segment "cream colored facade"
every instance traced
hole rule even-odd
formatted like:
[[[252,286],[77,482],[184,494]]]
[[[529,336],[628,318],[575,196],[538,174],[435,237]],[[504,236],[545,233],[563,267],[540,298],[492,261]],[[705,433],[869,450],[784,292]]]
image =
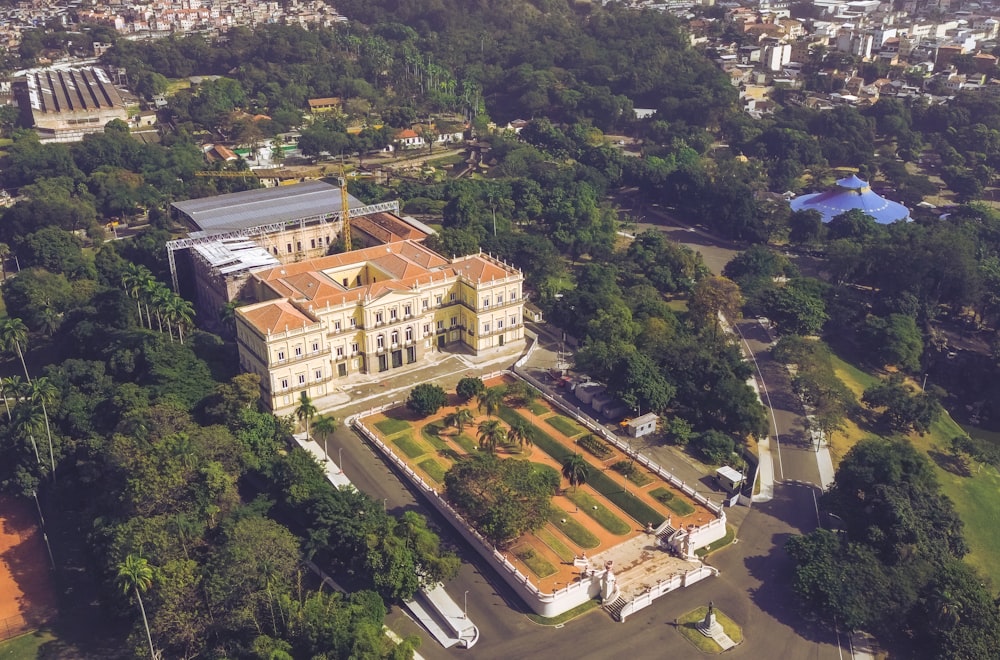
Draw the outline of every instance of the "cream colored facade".
[[[340,390],[361,374],[393,374],[420,366],[434,353],[459,347],[476,355],[523,342],[523,274],[512,267],[483,253],[449,260],[414,241],[401,241],[260,271],[252,275],[248,286],[257,303],[237,309],[237,336],[242,369],[261,376],[263,401],[275,414],[292,412],[303,390],[314,400]]]

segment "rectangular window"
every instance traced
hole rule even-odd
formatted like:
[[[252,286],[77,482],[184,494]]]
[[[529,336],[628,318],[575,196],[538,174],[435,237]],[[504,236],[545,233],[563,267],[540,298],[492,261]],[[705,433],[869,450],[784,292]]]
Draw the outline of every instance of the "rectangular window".
[[[315,372],[315,379],[317,380],[321,380],[322,378],[322,369],[316,369]]]
[[[503,321],[501,320],[497,320],[497,330],[499,330],[503,328]]]
[[[381,334],[379,334],[376,338],[377,348],[384,348],[385,342],[385,336]]]
[[[416,360],[416,351],[414,346],[411,346],[406,349],[407,360],[407,364],[413,364]]]
[[[485,333],[489,333],[490,331],[490,322],[489,324],[488,322],[483,324],[483,332]]]
[[[344,350],[343,347],[337,347],[336,351],[336,355],[338,359],[343,358],[344,354]]]
[[[356,286],[360,286],[362,283],[362,279],[360,275],[359,274],[356,278]]]
[[[341,320],[340,322],[339,320],[334,322],[334,329],[336,332],[340,332],[342,327]]]
[[[330,244],[330,242],[331,238],[329,235],[325,237],[325,243],[328,247]]]
[[[347,375],[347,367],[346,363],[339,363],[337,369],[338,367],[338,376],[343,377]]]
[[[510,325],[512,326],[516,326],[517,320],[517,316],[513,314],[510,318]]]
[[[359,351],[359,344],[357,343],[353,343],[352,342],[351,347],[352,354],[357,354]]]
[[[439,306],[442,304],[442,297],[441,295],[437,295],[435,298],[435,303],[438,307]]]
[[[409,342],[410,341],[412,341],[413,337],[413,332],[412,327],[407,327],[405,330],[405,340]]]
[[[484,308],[488,308],[490,304],[490,300],[489,297],[487,297],[483,299],[483,306]]]
[[[457,317],[452,316],[450,320],[450,326],[452,327],[456,327],[457,325]]]
[[[423,332],[425,335],[430,333],[431,325],[429,324],[424,324],[423,327]]]
[[[285,360],[285,352],[283,351],[278,351],[277,356],[278,361],[282,361]]]
[[[375,318],[376,324],[380,324],[383,323],[383,316],[382,312],[376,312]]]
[[[444,324],[443,320],[438,320],[436,326],[437,330],[439,330],[439,331],[444,329]]]
[[[302,249],[302,245],[301,241],[297,241],[296,243],[296,247],[297,251],[301,251]]]
[[[455,293],[451,293],[449,297],[450,302],[454,302],[456,299],[456,295]]]
[[[412,315],[412,309],[411,305],[407,304],[404,308],[404,315],[408,317]]]
[[[287,251],[288,253],[292,253],[292,243],[288,243],[287,246]]]
[[[284,389],[288,389],[289,385],[287,379],[282,379],[281,382],[281,388]]]
[[[424,311],[428,310],[429,305],[429,301],[427,299],[423,299],[425,300],[422,300],[422,310]]]
[[[391,310],[390,308],[390,319],[392,320],[396,320],[397,318],[397,310],[396,308],[392,308]]]
[[[399,335],[398,331],[393,331],[391,334],[391,341],[394,346],[398,344],[399,339]]]
[[[349,324],[352,329],[356,327],[357,323],[355,318],[351,318],[349,321]]]
[[[388,370],[388,357],[384,354],[378,356],[379,364],[379,371],[382,372]]]
[[[391,363],[393,368],[398,368],[402,366],[403,362],[403,356],[401,350],[397,350],[391,352]]]
[[[510,299],[513,303],[517,298],[517,293],[516,289],[510,291]]]
[[[298,377],[298,382],[300,385],[305,384],[306,380],[306,378],[305,374],[299,374]]]
[[[300,346],[296,346],[294,350],[294,353],[297,357],[302,355],[302,347]]]
[[[497,295],[497,297],[496,301],[498,305],[503,303],[504,296],[502,292]]]
[[[319,343],[317,342],[313,342],[312,346],[312,350],[314,353],[319,351]]]
[[[311,239],[311,249],[315,249],[316,247],[316,243],[315,239]]]

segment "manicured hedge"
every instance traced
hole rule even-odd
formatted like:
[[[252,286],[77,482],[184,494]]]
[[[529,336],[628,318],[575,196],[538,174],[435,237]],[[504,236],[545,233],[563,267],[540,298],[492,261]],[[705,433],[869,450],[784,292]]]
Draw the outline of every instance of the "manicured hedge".
[[[572,438],[583,433],[584,429],[580,426],[567,418],[557,414],[544,419],[544,421],[568,438]]]
[[[606,507],[585,491],[567,492],[567,497],[572,501],[587,515],[592,518],[608,531],[617,535],[625,535],[631,531],[632,527],[623,521]]]
[[[598,538],[573,518],[573,515],[568,513],[557,507],[553,507],[549,519],[551,523],[578,546],[582,548],[594,548],[598,546],[600,542]]]
[[[675,513],[681,516],[685,516],[692,513],[696,510],[691,504],[684,500],[675,496],[675,494],[665,488],[661,487],[650,491],[650,495],[665,505]]]
[[[410,428],[410,422],[390,417],[379,421],[374,424],[377,429],[386,437],[390,436]]]
[[[413,459],[423,455],[428,452],[419,444],[415,441],[411,435],[408,434],[394,439],[392,442],[410,458]]]

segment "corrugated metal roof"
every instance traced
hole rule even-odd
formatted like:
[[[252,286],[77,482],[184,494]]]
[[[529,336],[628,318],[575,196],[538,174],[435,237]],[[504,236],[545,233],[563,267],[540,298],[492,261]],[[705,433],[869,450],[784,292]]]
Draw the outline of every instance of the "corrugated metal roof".
[[[335,213],[341,210],[340,188],[321,181],[309,181],[296,184],[227,194],[172,203],[173,207],[191,219],[199,229],[208,234],[225,232],[281,222],[289,222],[330,213]],[[365,206],[363,202],[348,194],[349,205],[351,209]]]

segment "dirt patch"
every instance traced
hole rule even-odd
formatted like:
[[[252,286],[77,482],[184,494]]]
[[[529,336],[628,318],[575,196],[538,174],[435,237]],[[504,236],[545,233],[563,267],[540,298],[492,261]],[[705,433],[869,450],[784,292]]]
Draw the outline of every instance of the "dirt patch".
[[[30,502],[0,495],[0,639],[5,639],[37,628],[55,615],[56,600],[53,582],[49,567],[48,553],[37,524],[37,517]]]

